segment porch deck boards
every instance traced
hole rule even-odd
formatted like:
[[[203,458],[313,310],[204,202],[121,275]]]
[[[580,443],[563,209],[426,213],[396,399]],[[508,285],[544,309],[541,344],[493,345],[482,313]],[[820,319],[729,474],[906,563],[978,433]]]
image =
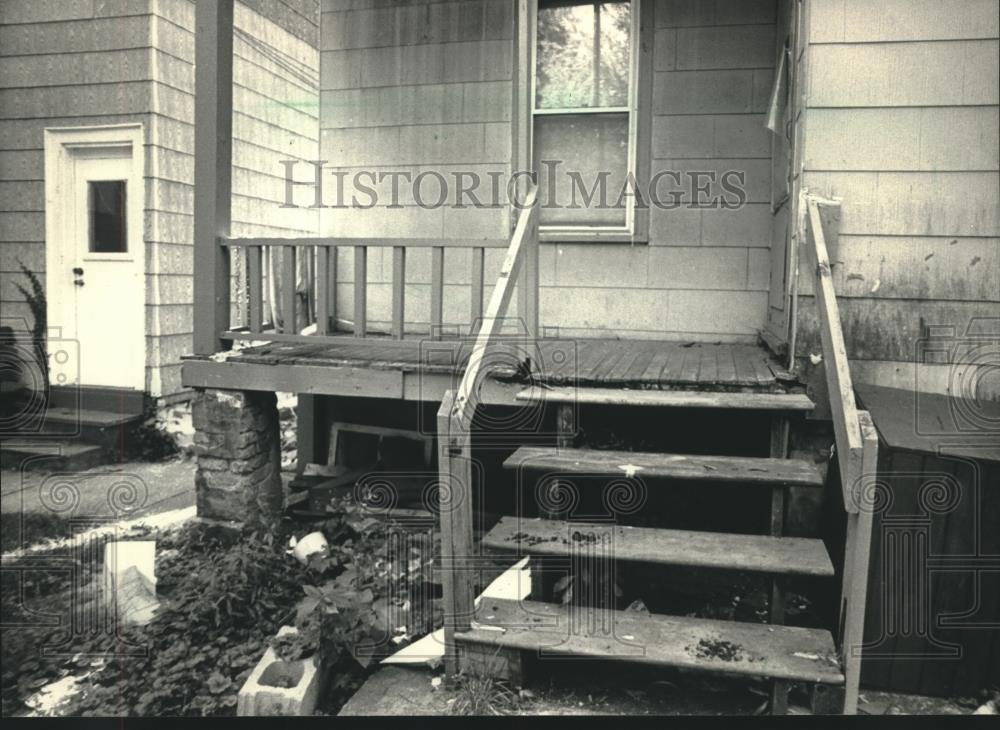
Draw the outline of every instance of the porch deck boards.
[[[513,378],[519,374],[515,364],[533,351],[532,374],[536,381],[549,385],[610,386],[650,389],[731,389],[782,390],[785,383],[793,379],[783,366],[761,345],[698,343],[675,341],[600,339],[543,339],[535,350],[528,350],[517,340],[501,343],[491,372],[497,378]],[[229,362],[277,366],[294,365],[328,366],[452,375],[461,374],[470,346],[469,339],[423,339],[401,340],[344,337],[342,342],[317,344],[273,343],[243,348]]]

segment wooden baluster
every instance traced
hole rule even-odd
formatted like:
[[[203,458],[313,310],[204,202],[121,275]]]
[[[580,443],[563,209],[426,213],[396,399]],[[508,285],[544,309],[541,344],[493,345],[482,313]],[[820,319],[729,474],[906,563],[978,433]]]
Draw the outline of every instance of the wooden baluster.
[[[405,284],[406,250],[405,246],[393,246],[392,288],[392,336],[396,339],[403,339],[405,332]]]
[[[436,246],[432,250],[431,277],[431,289],[430,336],[435,337],[440,337],[443,320],[444,267],[444,247]]]
[[[330,248],[323,246],[316,249],[316,329],[318,335],[328,335],[330,330],[330,312],[331,284],[329,271],[330,253]],[[336,256],[335,249],[332,255]]]
[[[248,273],[249,305],[249,327],[251,332],[258,333],[263,330],[263,287],[262,264],[262,247],[258,246],[247,247]]]
[[[787,417],[775,416],[772,420],[771,429],[770,458],[784,459],[788,457],[790,423]],[[783,537],[785,518],[787,488],[782,485],[772,487],[771,501],[770,534],[776,537]],[[784,625],[785,603],[784,589],[780,577],[773,576],[771,582],[771,591],[769,617],[769,624]],[[788,710],[788,698],[789,682],[775,679],[772,684],[771,715],[786,715]]]
[[[532,340],[537,340],[539,333],[539,260],[538,225],[538,209],[536,205],[531,214],[532,216],[527,235],[519,285],[520,292],[519,309],[518,314],[524,324],[526,336]]]
[[[475,335],[481,323],[483,312],[484,282],[484,267],[485,249],[481,247],[472,247],[471,252],[471,288],[470,335]]]
[[[296,311],[297,296],[296,289],[296,262],[297,254],[295,246],[283,246],[281,298],[282,332],[288,334],[297,334]]]
[[[367,246],[362,245],[354,247],[355,270],[354,283],[354,333],[356,337],[365,337],[367,330]]]

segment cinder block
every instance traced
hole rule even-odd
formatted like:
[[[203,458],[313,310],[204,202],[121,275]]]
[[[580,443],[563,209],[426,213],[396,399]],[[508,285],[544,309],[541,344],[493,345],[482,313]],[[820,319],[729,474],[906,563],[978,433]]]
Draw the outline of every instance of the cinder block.
[[[237,716],[307,716],[313,714],[318,700],[319,692],[323,684],[318,658],[314,656],[307,659],[290,662],[280,659],[273,649],[269,647],[238,693]],[[284,626],[279,631],[277,636],[298,633],[294,627]],[[284,685],[295,683],[290,687]]]

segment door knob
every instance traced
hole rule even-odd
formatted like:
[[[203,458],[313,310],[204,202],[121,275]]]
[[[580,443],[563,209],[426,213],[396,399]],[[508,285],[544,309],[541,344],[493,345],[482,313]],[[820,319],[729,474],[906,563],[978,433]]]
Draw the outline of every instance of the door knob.
[[[72,271],[75,276],[81,276],[84,274],[84,270],[80,267],[74,267]]]

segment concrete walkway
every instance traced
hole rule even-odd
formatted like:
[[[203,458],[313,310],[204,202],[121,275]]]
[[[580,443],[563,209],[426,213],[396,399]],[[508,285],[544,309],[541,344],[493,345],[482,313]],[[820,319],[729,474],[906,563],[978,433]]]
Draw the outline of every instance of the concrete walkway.
[[[102,466],[76,473],[61,474],[7,470],[0,471],[0,511],[6,516],[13,513],[30,514],[48,513],[66,519],[126,519],[193,506],[195,502],[194,460],[177,459],[154,463],[134,462]]]

